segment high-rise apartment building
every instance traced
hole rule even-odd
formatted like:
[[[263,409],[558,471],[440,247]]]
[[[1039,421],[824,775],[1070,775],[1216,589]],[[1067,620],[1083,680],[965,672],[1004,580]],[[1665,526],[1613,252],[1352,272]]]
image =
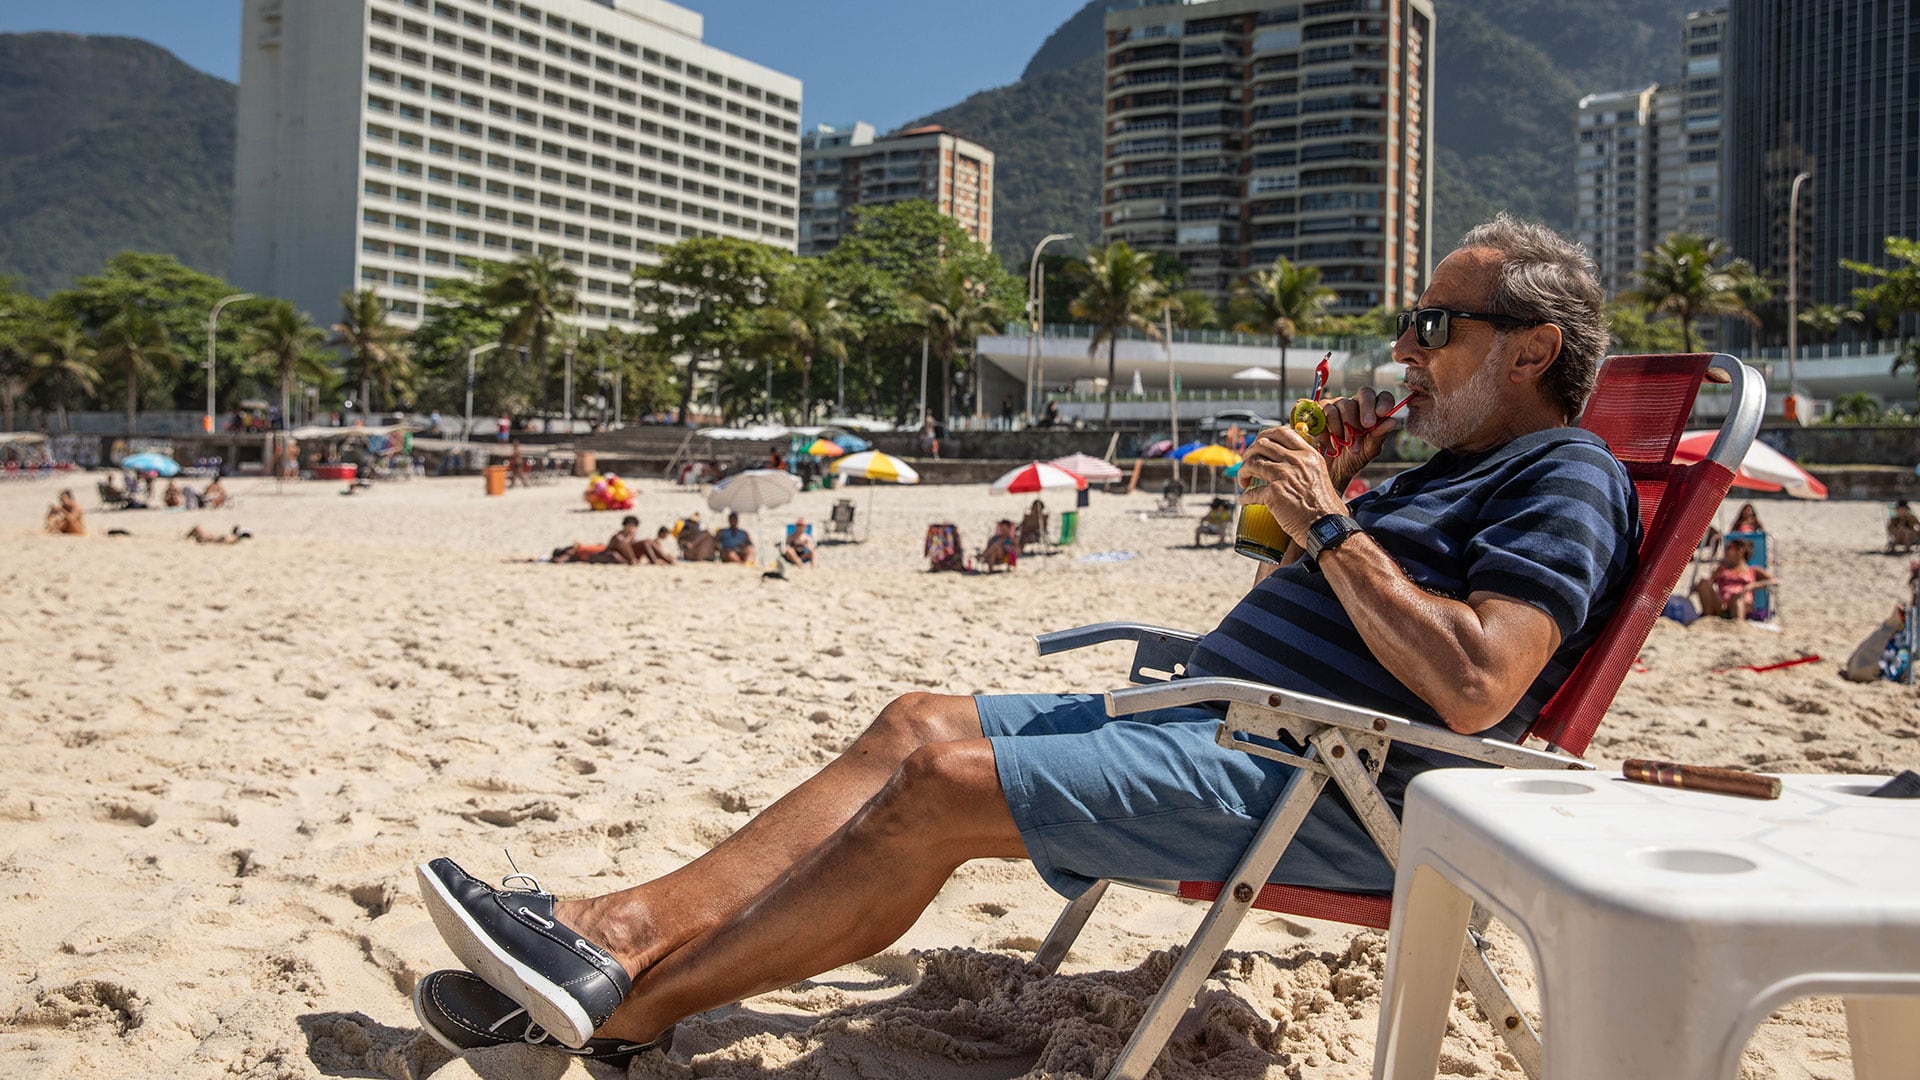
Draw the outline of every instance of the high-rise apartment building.
[[[1640,255],[1677,231],[1719,236],[1720,48],[1727,17],[1724,9],[1687,14],[1683,34],[1683,75],[1681,84],[1593,94],[1581,98],[1576,109],[1575,239],[1587,247],[1598,266],[1601,282],[1609,297],[1634,286]]]
[[[1775,290],[1781,317],[1761,333],[1771,344],[1784,340],[1784,301],[1789,258],[1789,200],[1795,175],[1807,174],[1799,195],[1796,255],[1799,304],[1847,304],[1866,279],[1839,266],[1841,258],[1885,265],[1884,238],[1920,236],[1920,7],[1890,0],[1741,0],[1728,22],[1725,48],[1726,178],[1726,238],[1734,251],[1783,285]]]
[[[1211,0],[1200,3],[1131,3],[1111,6],[1104,22],[1107,35],[1103,199],[1104,239],[1176,254],[1187,269],[1188,285],[1225,298],[1238,280],[1282,257],[1321,269],[1323,283],[1338,292],[1335,310],[1344,313],[1411,304],[1423,287],[1430,260],[1433,40],[1434,12],[1429,0]]]
[[[388,302],[398,324],[418,321],[429,286],[477,260],[507,261],[533,252],[556,251],[580,277],[578,317],[586,326],[624,322],[630,315],[629,272],[681,238],[721,234],[795,248],[801,82],[704,44],[700,14],[659,0],[244,0],[235,183],[234,281],[259,293],[288,297],[322,323],[332,320],[342,290],[371,286]]]
[[[986,247],[992,247],[993,152],[935,124],[877,137],[871,124],[857,123],[843,129],[822,124],[802,138],[800,189],[800,254],[821,255],[833,249],[852,226],[852,211],[859,206],[882,206],[912,200],[928,201]]]

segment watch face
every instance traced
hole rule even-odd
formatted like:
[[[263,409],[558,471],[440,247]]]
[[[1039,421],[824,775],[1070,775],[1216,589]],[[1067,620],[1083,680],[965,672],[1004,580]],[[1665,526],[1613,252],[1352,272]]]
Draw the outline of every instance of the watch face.
[[[1323,545],[1341,534],[1343,530],[1340,522],[1336,519],[1326,518],[1315,523],[1310,530],[1316,542]]]

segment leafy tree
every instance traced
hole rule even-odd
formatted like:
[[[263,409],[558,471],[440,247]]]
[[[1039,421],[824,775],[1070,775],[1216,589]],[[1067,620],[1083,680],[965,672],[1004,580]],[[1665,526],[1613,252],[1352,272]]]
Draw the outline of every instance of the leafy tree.
[[[1840,264],[1845,268],[1873,279],[1873,284],[1856,289],[1854,295],[1859,308],[1872,311],[1875,325],[1884,332],[1911,325],[1912,317],[1920,314],[1920,240],[1890,236],[1884,240],[1885,251],[1894,264],[1890,267],[1880,267],[1844,259]],[[1896,351],[1892,370],[1895,374],[1907,366],[1914,369],[1916,381],[1916,396],[1920,398],[1920,338],[1905,338],[1904,333]]]
[[[1694,352],[1694,322],[1701,318],[1734,317],[1753,324],[1759,321],[1753,310],[1771,292],[1761,277],[1745,260],[1729,258],[1730,252],[1724,241],[1686,233],[1675,233],[1641,256],[1638,288],[1621,293],[1621,299],[1642,305],[1655,315],[1671,315],[1680,322],[1684,352]]]
[[[776,281],[770,306],[761,310],[762,324],[760,331],[763,342],[790,355],[798,365],[802,422],[810,425],[812,417],[811,371],[816,360],[823,358],[845,362],[849,339],[855,332],[838,299],[832,295],[825,273],[803,263]]]
[[[1298,266],[1280,256],[1269,269],[1251,273],[1236,297],[1237,329],[1244,327],[1249,332],[1274,334],[1280,346],[1280,402],[1285,403],[1289,396],[1286,375],[1286,357],[1291,344],[1301,335],[1311,331],[1337,296],[1334,290],[1322,285],[1320,268],[1312,266]]]
[[[775,283],[793,257],[766,244],[726,237],[688,238],[663,251],[660,264],[634,268],[637,319],[648,325],[668,354],[687,357],[680,399],[680,422],[687,423],[702,360],[710,357],[720,364],[739,357],[755,335],[755,311],[768,301]]]
[[[501,313],[485,300],[485,283],[491,275],[485,263],[478,278],[450,277],[441,279],[428,292],[424,319],[410,336],[410,350],[422,398],[443,404],[449,411],[464,410],[468,356],[471,349],[501,340],[507,323]],[[522,360],[522,351],[512,348],[497,348],[478,358],[474,381],[474,407],[486,411],[524,412],[530,407],[536,393]]]
[[[527,255],[509,264],[485,264],[484,300],[491,306],[504,311],[506,321],[500,341],[504,345],[528,345],[530,364],[541,380],[543,404],[550,375],[549,353],[563,316],[574,311],[579,276],[563,263],[558,252],[549,250],[536,255]]]
[[[862,333],[859,342],[850,350],[848,366],[872,379],[871,385],[891,387],[896,419],[905,420],[916,394],[914,388],[925,324],[923,309],[908,299],[915,283],[939,272],[947,263],[959,264],[961,275],[977,284],[983,296],[1004,316],[1023,310],[1026,298],[1023,280],[1015,278],[989,251],[929,203],[917,200],[884,206],[857,208],[848,234],[822,262]]]
[[[1073,316],[1094,326],[1088,354],[1096,357],[1103,342],[1108,348],[1108,365],[1104,423],[1111,425],[1117,357],[1117,341],[1128,328],[1139,329],[1156,341],[1162,337],[1154,318],[1164,299],[1163,285],[1152,272],[1152,257],[1136,251],[1123,241],[1117,241],[1105,247],[1093,250],[1086,256],[1081,273],[1086,282],[1071,306]]]
[[[109,260],[99,274],[78,279],[72,287],[49,296],[50,314],[96,334],[130,307],[147,313],[164,330],[178,363],[151,371],[151,391],[145,395],[199,413],[204,403],[205,385],[198,372],[181,364],[206,355],[208,314],[220,299],[243,291],[220,278],[188,268],[169,255],[124,251]],[[216,342],[215,385],[224,397],[232,395],[244,378],[245,350],[237,338]],[[222,318],[245,317],[258,305],[246,304],[228,310]]]
[[[124,382],[127,432],[130,436],[136,432],[136,422],[142,381],[152,382],[180,368],[180,355],[171,342],[168,331],[156,316],[139,306],[130,304],[105,322],[99,331],[95,362],[103,372],[116,375]]]
[[[0,277],[0,405],[4,406],[5,430],[12,430],[16,401],[25,393],[32,381],[31,339],[44,321],[43,305],[34,297],[15,288],[11,279]]]
[[[29,371],[27,381],[29,386],[45,386],[51,400],[61,416],[63,429],[69,399],[94,393],[102,376],[95,364],[95,350],[85,334],[70,322],[59,322],[50,326],[39,336],[28,341]]]
[[[1844,328],[1863,324],[1866,316],[1860,311],[1833,304],[1815,304],[1800,312],[1797,319],[1801,328],[1823,341],[1831,341]]]
[[[344,376],[359,385],[362,412],[370,412],[372,407],[371,386],[380,386],[384,403],[391,409],[396,388],[404,393],[410,390],[414,372],[406,346],[406,331],[389,322],[387,308],[373,289],[363,289],[357,292],[347,289],[340,296],[342,312],[340,320],[332,325],[327,345],[343,350],[345,355]]]
[[[978,337],[1001,328],[1007,317],[1007,311],[992,296],[989,282],[971,274],[965,260],[953,259],[935,266],[911,284],[908,298],[921,317],[942,377],[938,413],[941,423],[951,422],[955,357],[963,350],[970,350]]]
[[[309,380],[325,383],[335,374],[320,351],[325,334],[288,300],[274,300],[267,305],[264,312],[247,328],[243,336],[250,352],[250,363],[257,374],[271,379],[278,389],[282,422],[288,428],[292,427],[291,399],[295,382]]]
[[[1671,321],[1650,319],[1647,309],[1638,303],[1616,301],[1608,305],[1605,311],[1616,355],[1629,355],[1679,353],[1686,351],[1681,327]]]

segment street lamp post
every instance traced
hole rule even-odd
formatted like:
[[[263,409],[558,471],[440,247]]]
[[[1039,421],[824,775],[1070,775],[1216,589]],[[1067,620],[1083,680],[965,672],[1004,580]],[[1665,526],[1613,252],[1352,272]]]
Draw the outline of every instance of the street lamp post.
[[[1797,242],[1798,194],[1803,183],[1811,178],[1808,172],[1800,172],[1793,178],[1790,188],[1789,206],[1787,359],[1788,363],[1787,409],[1794,420],[1800,421],[1795,393],[1797,356]]]
[[[231,303],[252,299],[254,294],[241,293],[224,297],[213,306],[208,319],[207,334],[207,352],[205,365],[206,397],[206,411],[203,417],[203,431],[211,435],[214,430],[215,402],[215,349],[218,317],[224,307]]]
[[[1028,351],[1029,361],[1027,376],[1027,416],[1036,415],[1038,404],[1038,380],[1043,368],[1041,333],[1044,322],[1044,271],[1039,262],[1042,250],[1053,241],[1072,239],[1072,234],[1048,234],[1036,244],[1030,260],[1028,309],[1030,334]]]
[[[463,444],[470,440],[473,412],[473,396],[475,377],[475,363],[478,356],[500,347],[501,342],[491,342],[474,348],[468,351],[465,393],[465,420],[462,435]]]

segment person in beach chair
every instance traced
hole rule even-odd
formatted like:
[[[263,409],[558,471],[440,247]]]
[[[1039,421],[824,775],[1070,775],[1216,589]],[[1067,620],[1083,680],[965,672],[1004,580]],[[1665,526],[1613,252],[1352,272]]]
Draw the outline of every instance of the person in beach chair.
[[[841,755],[710,850],[666,876],[600,895],[562,900],[516,869],[499,890],[440,857],[417,871],[431,918],[466,971],[438,971],[419,979],[413,999],[427,1033],[454,1051],[520,1041],[546,1042],[615,1064],[669,1045],[677,1021],[875,955],[907,931],[957,868],[973,858],[1029,859],[1049,886],[1077,897],[1105,877],[1224,881],[1297,769],[1215,744],[1220,709],[1193,705],[1111,719],[1100,696],[1084,694],[966,695],[911,693],[893,700]],[[1433,273],[1415,311],[1401,314],[1393,351],[1410,389],[1406,428],[1439,449],[1432,459],[1348,505],[1338,494],[1401,424],[1389,394],[1368,389],[1327,403],[1327,431],[1311,441],[1287,425],[1261,432],[1242,468],[1266,483],[1240,496],[1267,507],[1289,540],[1283,564],[1260,564],[1251,590],[1195,648],[1187,672],[1297,688],[1456,731],[1511,741],[1536,716],[1610,617],[1633,569],[1639,526],[1633,484],[1601,438],[1574,426],[1609,341],[1601,290],[1583,248],[1505,216],[1471,231]],[[1336,790],[1319,798],[1273,880],[1382,894],[1393,886],[1393,870]],[[1445,763],[1411,751],[1386,756],[1382,781],[1395,798],[1417,771]],[[950,525],[928,530],[936,567],[956,549]]]
[[[1008,519],[1000,519],[979,556],[981,568],[989,572],[1004,568],[1013,569],[1017,564],[1020,548],[1016,538],[1015,523]]]
[[[1020,552],[1024,554],[1029,546],[1035,544],[1044,544],[1048,536],[1048,516],[1044,502],[1036,498],[1030,505],[1018,526],[1017,544]]]
[[[1696,583],[1694,593],[1702,615],[1732,619],[1737,623],[1753,618],[1765,619],[1771,612],[1772,606],[1764,591],[1778,585],[1778,580],[1766,568],[1763,560],[1755,560],[1756,543],[1764,543],[1765,534],[1747,533],[1729,533],[1725,541],[1720,563],[1708,577]]]
[[[805,565],[810,567],[816,565],[816,556],[813,543],[812,526],[803,517],[787,526],[784,539],[778,553],[782,561],[795,565]]]
[[[1196,527],[1193,546],[1202,547],[1204,537],[1211,536],[1215,538],[1215,547],[1226,547],[1232,543],[1231,531],[1233,502],[1229,499],[1218,497],[1211,500],[1208,510]]]
[[[948,571],[963,572],[967,569],[964,553],[956,526],[950,523],[940,523],[928,526],[924,544],[924,553],[930,564],[930,572]]]
[[[1886,552],[1909,551],[1920,544],[1920,520],[1905,499],[1897,501],[1889,510],[1886,526]]]

